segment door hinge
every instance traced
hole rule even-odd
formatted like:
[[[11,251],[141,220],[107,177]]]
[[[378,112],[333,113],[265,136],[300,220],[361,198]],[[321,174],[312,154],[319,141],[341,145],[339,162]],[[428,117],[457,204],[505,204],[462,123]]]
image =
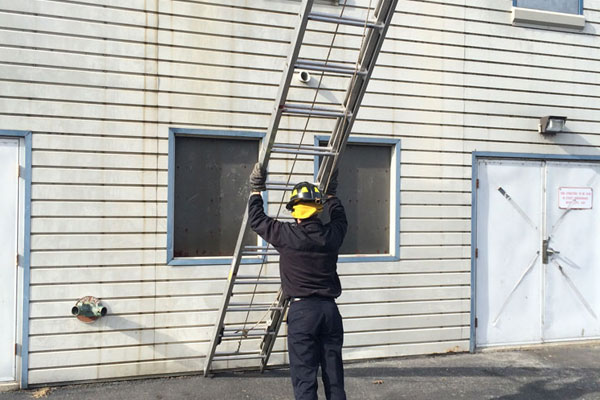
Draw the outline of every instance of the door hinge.
[[[476,182],[476,189],[480,188],[479,187],[479,180],[477,177]]]
[[[474,320],[474,323],[476,329],[478,326],[478,319],[477,316]]]
[[[19,344],[15,343],[14,348],[14,352],[15,356],[18,355],[18,345]]]
[[[475,251],[475,258],[478,258],[478,248],[476,248]]]
[[[18,268],[19,266],[19,256],[20,255],[16,254],[15,259],[15,267]]]

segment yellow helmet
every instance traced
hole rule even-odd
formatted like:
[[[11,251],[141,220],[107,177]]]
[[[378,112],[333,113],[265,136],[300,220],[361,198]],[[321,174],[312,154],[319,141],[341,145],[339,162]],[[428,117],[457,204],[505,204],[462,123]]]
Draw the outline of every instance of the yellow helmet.
[[[321,212],[323,208],[322,203],[323,197],[321,192],[318,187],[308,182],[302,182],[295,185],[291,193],[290,199],[286,206],[288,210],[292,211],[292,216],[299,219],[303,219],[308,218],[316,213]]]
[[[321,205],[323,197],[318,187],[308,182],[301,182],[295,185],[291,193],[290,199],[286,206],[287,210],[292,210],[294,205],[301,202],[309,203],[313,202]]]

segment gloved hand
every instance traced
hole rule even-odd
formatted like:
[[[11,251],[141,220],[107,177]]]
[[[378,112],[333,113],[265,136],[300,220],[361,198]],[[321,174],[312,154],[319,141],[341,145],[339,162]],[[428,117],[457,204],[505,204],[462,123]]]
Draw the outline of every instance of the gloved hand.
[[[254,167],[252,172],[250,176],[250,186],[252,192],[258,192],[265,191],[266,187],[265,182],[266,182],[267,174],[266,169],[262,167],[260,163],[257,162]]]
[[[338,168],[336,168],[333,172],[330,178],[329,184],[327,188],[326,195],[333,196],[335,196],[337,191],[338,181]]]

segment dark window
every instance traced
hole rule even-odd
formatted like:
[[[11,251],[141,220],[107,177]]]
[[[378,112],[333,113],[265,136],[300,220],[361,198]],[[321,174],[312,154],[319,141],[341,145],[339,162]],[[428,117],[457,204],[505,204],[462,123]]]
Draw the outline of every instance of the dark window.
[[[578,14],[582,14],[582,0],[514,0],[514,6],[517,7],[534,9],[557,12],[563,13]]]
[[[379,254],[383,255],[390,254],[390,201],[391,167],[393,146],[387,145],[348,143],[339,165],[339,186],[337,195],[343,202],[349,223],[347,234],[339,254],[350,255]],[[320,145],[325,146],[327,142],[322,141]]]
[[[171,191],[173,204],[172,247],[174,257],[203,257],[232,256],[234,250],[249,192],[248,177],[258,158],[259,140],[233,137],[211,137],[176,135],[171,140],[175,140],[174,179],[174,190]],[[257,235],[249,231],[245,239],[246,244],[257,244]]]

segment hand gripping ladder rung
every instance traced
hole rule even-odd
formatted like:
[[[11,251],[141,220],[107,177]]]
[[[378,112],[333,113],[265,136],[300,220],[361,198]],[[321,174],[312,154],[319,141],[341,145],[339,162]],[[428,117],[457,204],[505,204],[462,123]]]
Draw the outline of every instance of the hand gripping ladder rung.
[[[303,0],[298,15],[298,23],[291,44],[291,50],[287,58],[281,82],[279,86],[267,131],[260,150],[259,161],[263,167],[267,168],[272,152],[310,155],[324,158],[318,173],[317,182],[322,190],[326,190],[331,174],[343,152],[373,69],[384,38],[392,18],[398,0],[380,0],[375,9],[374,18],[367,21],[312,12],[313,0]],[[280,287],[276,302],[268,308],[268,323],[261,340],[259,352],[250,354],[246,351],[230,353],[217,353],[216,349],[224,337],[231,338],[230,334],[225,332],[225,318],[228,310],[235,311],[236,305],[230,306],[230,302],[243,255],[265,253],[264,256],[271,255],[270,251],[254,246],[243,247],[243,240],[248,228],[248,211],[246,207],[236,245],[225,290],[223,294],[214,331],[207,353],[203,375],[208,376],[213,361],[223,361],[259,358],[261,372],[266,368],[275,341],[287,309],[288,301]],[[297,60],[309,20],[337,24],[341,24],[364,27],[367,31],[361,46],[354,73],[350,74],[351,69],[343,65],[317,61]],[[313,106],[285,104],[294,72],[302,68],[333,74],[342,74],[351,76],[344,102],[333,108],[318,108]],[[281,118],[285,112],[309,116],[332,117],[336,119],[328,147],[322,150],[298,145],[274,145]],[[250,304],[245,308],[258,309]]]

